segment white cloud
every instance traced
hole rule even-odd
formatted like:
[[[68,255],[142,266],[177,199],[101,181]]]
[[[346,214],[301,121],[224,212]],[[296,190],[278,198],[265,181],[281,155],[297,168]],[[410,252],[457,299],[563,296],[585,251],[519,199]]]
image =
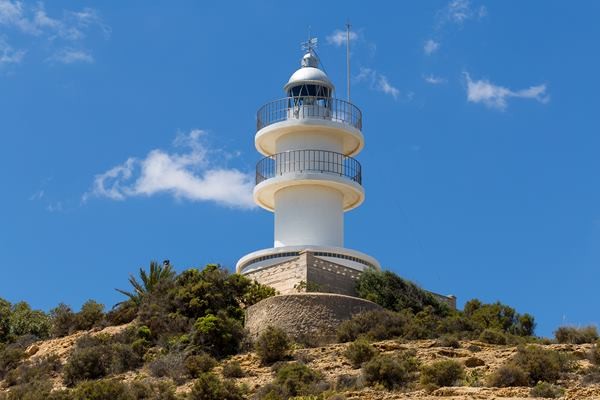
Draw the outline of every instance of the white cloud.
[[[252,197],[252,190],[254,186],[254,178],[251,174],[214,164],[219,160],[231,158],[231,154],[225,154],[221,151],[209,148],[202,140],[204,132],[200,130],[192,130],[188,135],[178,135],[174,143],[176,147],[184,147],[186,151],[182,153],[169,152],[161,149],[152,150],[143,159],[129,158],[123,163],[95,177],[92,189],[81,198],[84,202],[93,197],[104,197],[115,200],[123,200],[129,197],[142,196],[152,196],[158,194],[169,194],[177,198],[195,201],[211,201],[226,206],[247,209],[255,207]]]
[[[359,82],[364,81],[368,82],[371,88],[378,91],[390,95],[396,99],[399,97],[400,91],[390,83],[387,77],[381,74],[373,69],[369,68],[361,67],[359,73],[354,79]]]
[[[4,37],[0,36],[0,66],[7,64],[17,64],[21,62],[26,52],[23,50],[15,50],[9,45]]]
[[[468,20],[484,18],[487,14],[487,10],[485,6],[475,7],[472,5],[470,0],[451,0],[445,8],[440,13],[440,23],[443,24],[449,22],[461,25]]]
[[[482,103],[488,107],[500,110],[504,110],[508,107],[508,98],[515,98],[534,99],[542,103],[546,103],[551,99],[547,93],[547,88],[545,84],[528,87],[530,88],[515,91],[508,88],[496,85],[487,80],[472,80],[469,74],[465,73],[467,84],[467,101],[475,103]]]
[[[334,32],[326,37],[327,43],[337,46],[341,46],[346,44],[347,36],[346,31],[340,30],[335,30]],[[349,36],[350,42],[352,42],[358,39],[358,35],[355,31],[351,31]]]
[[[79,50],[70,48],[66,48],[60,50],[50,57],[48,61],[61,63],[65,64],[80,63],[93,63],[94,59],[92,55],[88,52],[84,50]]]
[[[438,77],[431,74],[427,76],[424,76],[423,78],[426,82],[430,84],[435,85],[441,84],[446,82],[446,79],[442,78],[443,77]]]
[[[430,39],[425,42],[423,50],[426,55],[430,55],[437,51],[440,47],[440,43],[432,39]]]
[[[28,5],[20,1],[12,0],[0,0],[0,26],[9,31],[23,35],[33,36],[47,40],[48,44],[43,47],[54,53],[50,58],[56,61],[67,63],[78,62],[92,62],[93,58],[89,52],[71,50],[72,47],[81,47],[81,43],[93,28],[100,30],[106,39],[110,34],[110,27],[103,23],[97,12],[90,8],[85,8],[79,11],[64,10],[60,17],[53,17],[47,14],[43,2],[39,2],[34,5]],[[14,54],[19,57],[11,58],[20,60],[26,52],[22,50]],[[5,63],[12,59],[5,54]],[[0,47],[0,57],[2,57],[2,51]]]

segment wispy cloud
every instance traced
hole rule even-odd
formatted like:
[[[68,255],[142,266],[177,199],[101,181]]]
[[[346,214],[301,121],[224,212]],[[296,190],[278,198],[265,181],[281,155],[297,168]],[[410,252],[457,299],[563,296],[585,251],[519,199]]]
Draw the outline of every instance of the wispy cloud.
[[[470,0],[451,0],[447,5],[438,12],[437,17],[438,29],[449,23],[460,25],[463,25],[466,21],[480,19],[486,16],[488,12],[485,6],[481,6],[477,7],[472,4]]]
[[[549,102],[550,97],[547,93],[547,86],[543,84],[535,86],[531,86],[527,89],[513,90],[502,86],[496,85],[487,80],[472,80],[469,74],[465,72],[465,76],[467,85],[467,101],[475,103],[481,103],[490,108],[501,110],[505,110],[508,105],[508,98],[514,98],[533,99],[543,103]]]
[[[237,156],[208,147],[203,139],[205,132],[201,130],[193,130],[186,135],[179,134],[174,143],[174,147],[186,150],[180,153],[156,149],[151,151],[143,158],[128,158],[125,162],[97,175],[94,180],[92,189],[83,195],[84,202],[93,197],[101,197],[117,200],[140,196],[151,196],[159,194],[169,194],[176,198],[194,201],[211,201],[224,206],[247,209],[254,208],[252,193],[254,182],[251,174],[221,165],[218,161],[232,158]]]
[[[426,55],[430,55],[437,51],[440,47],[440,43],[432,39],[430,39],[425,42],[423,49]]]
[[[65,64],[80,63],[94,63],[94,58],[88,51],[69,48],[65,48],[56,52],[56,53],[47,59],[48,61],[53,62],[57,62]]]
[[[327,43],[337,46],[341,46],[346,44],[347,39],[347,35],[346,31],[341,30],[337,29],[331,34],[326,37]],[[350,31],[349,38],[351,42],[358,40],[358,35],[355,31]]]
[[[400,91],[390,83],[387,77],[373,69],[369,68],[361,67],[359,73],[354,79],[358,82],[367,82],[370,86],[373,89],[388,95],[390,95],[396,99],[399,97]]]
[[[49,58],[53,58],[58,61],[63,60],[67,63],[80,62],[93,63],[93,58],[89,52],[80,49],[84,40],[94,28],[99,31],[106,38],[110,37],[111,28],[103,22],[95,9],[85,8],[79,11],[63,10],[62,15],[58,17],[50,16],[46,11],[43,2],[39,2],[34,5],[28,5],[20,1],[10,0],[0,0],[0,27],[11,34],[19,34],[44,39],[47,43],[44,48],[49,49],[52,54]],[[25,49],[14,50],[20,61],[26,53]]]
[[[3,36],[0,36],[0,66],[7,64],[17,64],[21,62],[25,54],[25,50],[15,50],[11,47]]]
[[[423,76],[423,79],[428,83],[434,85],[438,85],[446,82],[446,79],[441,77],[433,76],[435,75],[429,74],[431,75]]]

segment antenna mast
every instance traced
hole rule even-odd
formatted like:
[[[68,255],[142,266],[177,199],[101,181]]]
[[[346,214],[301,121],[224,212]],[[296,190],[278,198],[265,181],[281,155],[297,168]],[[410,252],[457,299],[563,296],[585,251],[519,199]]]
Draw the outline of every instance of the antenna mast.
[[[351,26],[348,19],[346,26],[346,50],[347,82],[347,101],[350,102],[350,48],[350,30]]]

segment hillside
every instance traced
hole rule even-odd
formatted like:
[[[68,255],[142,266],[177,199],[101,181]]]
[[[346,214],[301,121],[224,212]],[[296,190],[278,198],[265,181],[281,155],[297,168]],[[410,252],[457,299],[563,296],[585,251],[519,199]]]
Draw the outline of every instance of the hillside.
[[[475,359],[480,360],[481,366],[467,368],[467,380],[477,376],[482,379],[513,357],[517,351],[515,346],[492,345],[477,341],[460,341],[460,348],[438,347],[435,340],[422,340],[408,341],[386,340],[372,343],[383,354],[392,355],[409,350],[414,350],[419,361],[424,364],[447,359],[456,360],[464,364]],[[380,388],[367,387],[341,391],[347,400],[404,399],[418,398],[426,400],[441,399],[529,399],[530,387],[496,388],[479,386],[473,381],[470,385],[465,385],[439,388],[430,392],[418,388],[390,391]],[[349,344],[333,344],[315,348],[300,348],[295,350],[290,361],[299,360],[323,375],[325,380],[334,387],[340,376],[360,377],[362,370],[353,368],[343,354]],[[591,399],[600,398],[600,383],[585,386],[582,382],[582,373],[592,365],[584,356],[590,352],[592,345],[553,344],[540,347],[571,355],[577,360],[575,370],[559,382],[566,389],[564,399]],[[129,324],[77,333],[61,338],[47,340],[36,343],[27,348],[27,361],[34,361],[53,354],[58,355],[62,364],[66,362],[77,340],[86,335],[113,335],[123,331]],[[245,385],[248,389],[248,397],[254,395],[258,389],[271,382],[274,378],[273,369],[268,366],[261,366],[260,360],[253,351],[232,356],[228,361],[238,361],[244,373],[242,378],[232,378],[236,383]],[[147,366],[112,377],[116,380],[126,382],[143,380],[158,381],[162,380],[153,377]],[[54,375],[52,380],[55,389],[65,388],[62,372]],[[182,395],[190,392],[191,381],[176,386],[176,392]],[[218,375],[222,375],[222,363],[213,369]],[[481,349],[477,351],[469,350],[477,347]],[[0,382],[4,387],[7,382]]]
[[[316,331],[309,335],[297,335],[266,325],[257,337],[244,330],[245,308],[277,294],[272,289],[215,265],[189,269],[177,274],[168,263],[151,263],[148,272],[141,268],[139,278],[130,276],[131,291],[119,290],[126,298],[106,313],[102,304],[89,299],[77,313],[63,303],[48,312],[32,310],[25,301],[13,304],[0,298],[0,400],[251,400],[318,400],[438,398],[461,399],[529,398],[534,397],[581,399],[600,398],[600,343],[597,327],[558,327],[553,339],[535,337],[535,318],[499,302],[488,304],[472,298],[462,310],[455,310],[438,301],[427,292],[389,272],[368,271],[362,274],[357,283],[357,294],[378,304],[380,308],[358,314],[338,326],[335,332]]]

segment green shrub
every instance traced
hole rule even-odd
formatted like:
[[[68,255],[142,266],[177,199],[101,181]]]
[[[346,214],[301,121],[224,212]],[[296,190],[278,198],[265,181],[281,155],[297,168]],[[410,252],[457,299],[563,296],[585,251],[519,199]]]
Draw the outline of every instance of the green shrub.
[[[404,353],[401,357],[394,357],[386,355],[379,355],[375,357],[370,361],[363,365],[363,374],[367,383],[371,385],[380,384],[390,390],[406,386],[415,379],[415,373],[417,370],[417,362],[415,358]]]
[[[203,373],[198,378],[193,385],[188,397],[191,400],[240,400],[244,399],[244,395],[242,389],[230,381],[221,381],[215,374],[209,373]]]
[[[318,385],[323,378],[319,372],[313,370],[301,363],[295,362],[291,362],[282,366],[277,370],[276,375],[275,383],[280,386],[282,392],[285,396],[284,398],[295,396],[317,394],[324,390]]]
[[[464,368],[462,364],[454,360],[441,360],[428,365],[423,366],[421,369],[421,381],[422,385],[439,387],[456,385],[458,382],[464,378]]]
[[[464,314],[476,327],[477,331],[482,331],[486,329],[490,329],[506,333],[514,334],[520,336],[530,336],[534,334],[535,326],[535,319],[529,314],[519,314],[512,308],[499,302],[488,304],[483,304],[477,299],[472,299],[465,304],[464,309]]]
[[[422,289],[413,283],[403,279],[397,275],[390,271],[377,271],[372,268],[363,272],[360,276],[357,282],[356,289],[359,296],[366,299],[374,302],[389,310],[398,311],[409,309],[415,313],[421,311],[427,306],[432,306],[437,315],[446,315],[449,311],[448,306],[439,302],[432,294]]]
[[[542,398],[558,398],[564,396],[564,389],[558,386],[549,383],[543,382],[539,382],[535,387],[531,389],[530,394],[531,397]]]
[[[479,335],[479,340],[486,343],[500,345],[507,345],[507,339],[505,335],[501,332],[497,330],[491,329],[486,329]]]
[[[209,314],[196,320],[193,329],[192,342],[194,345],[218,358],[237,353],[244,337],[243,327],[240,321],[230,317],[220,311],[217,315]]]
[[[351,362],[353,368],[358,368],[364,363],[369,361],[379,353],[371,344],[364,340],[358,339],[349,345],[343,355]]]
[[[148,364],[148,368],[152,376],[157,377],[170,377],[177,383],[183,382],[183,379],[187,372],[184,365],[185,356],[180,353],[167,353],[167,354],[156,358]]]
[[[61,302],[59,305],[50,311],[51,326],[51,335],[54,337],[62,337],[68,335],[72,333],[76,330],[76,315],[69,306]]]
[[[10,325],[11,307],[12,309],[11,303],[4,299],[0,297],[0,344],[7,342],[9,338],[10,334]]]
[[[120,373],[137,368],[142,364],[142,357],[133,348],[130,344],[118,342],[119,337],[112,337],[101,335],[95,336],[83,336],[77,342],[75,348],[68,359],[64,367],[63,379],[67,386],[72,386],[78,382],[83,380],[98,379],[114,373]]]
[[[593,343],[599,339],[597,328],[594,326],[587,326],[579,328],[577,327],[563,326],[558,328],[555,332],[555,338],[558,343],[569,343],[574,344]]]
[[[244,372],[239,362],[235,361],[231,361],[231,362],[226,363],[223,367],[222,373],[224,377],[229,378],[240,378],[244,376]]]
[[[20,302],[12,306],[10,317],[10,332],[11,336],[16,337],[26,335],[33,335],[41,339],[45,339],[50,336],[51,324],[50,318],[43,311],[37,310],[32,310],[30,306],[25,302]]]
[[[59,372],[62,366],[59,357],[54,354],[31,361],[23,363],[8,372],[5,377],[5,381],[6,385],[11,386],[28,384],[33,382],[46,380]]]
[[[175,387],[171,384],[163,381],[153,382],[135,381],[129,384],[129,389],[132,394],[134,399],[157,400],[177,400],[178,398],[175,392]]]
[[[268,326],[259,336],[254,345],[255,350],[260,360],[263,365],[269,365],[274,362],[283,360],[290,355],[291,343],[286,333],[282,330],[276,327]]]
[[[185,369],[190,377],[196,378],[202,374],[211,371],[217,364],[216,359],[205,353],[201,353],[197,355],[191,355],[186,358],[184,362]]]
[[[487,382],[488,386],[495,387],[505,387],[526,386],[530,383],[527,375],[525,371],[521,368],[517,366],[511,364],[507,364],[500,367],[488,377]]]
[[[86,381],[81,383],[73,390],[73,400],[135,400],[133,395],[125,383],[114,380],[102,379],[104,380]]]
[[[17,366],[25,356],[25,352],[23,347],[17,344],[12,344],[6,345],[0,344],[0,381],[11,370],[17,367]]]
[[[555,383],[560,377],[562,373],[570,370],[572,361],[568,356],[553,350],[549,350],[535,345],[519,346],[517,353],[511,362],[522,369],[527,375],[530,385],[533,385],[540,381],[551,383]]]
[[[457,337],[453,335],[443,335],[433,344],[438,347],[443,347],[460,348],[460,343]]]
[[[119,304],[109,311],[105,315],[108,325],[120,325],[128,323],[134,320],[137,316],[137,306],[134,302],[130,301],[126,301]]]
[[[99,326],[104,319],[104,305],[100,304],[93,300],[89,300],[83,304],[80,311],[76,314],[76,325],[78,330],[88,330],[95,326]]]
[[[43,380],[39,381],[35,381],[11,387],[7,392],[0,392],[0,400],[71,400],[72,398],[67,391],[55,391],[51,392],[53,386],[51,381],[47,380]]]
[[[359,336],[366,336],[375,340],[383,340],[401,336],[405,333],[404,327],[408,324],[411,317],[409,313],[398,313],[386,310],[378,310],[376,311],[369,311],[355,315],[349,320],[342,322],[338,328],[337,333],[338,340],[341,342],[347,342],[356,340]]]

